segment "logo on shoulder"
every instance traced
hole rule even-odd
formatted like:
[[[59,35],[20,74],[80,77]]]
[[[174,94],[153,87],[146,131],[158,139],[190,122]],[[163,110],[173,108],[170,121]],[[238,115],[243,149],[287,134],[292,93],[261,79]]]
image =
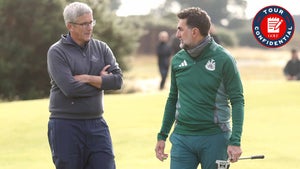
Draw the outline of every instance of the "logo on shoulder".
[[[269,6],[265,7],[258,12],[254,18],[252,24],[252,28],[253,34],[257,41],[262,45],[266,47],[273,48],[278,48],[283,46],[289,42],[289,41],[292,37],[294,33],[295,27],[294,20],[292,16],[287,10],[282,7],[273,5],[274,6]]]
[[[181,67],[179,68],[184,67],[188,65],[185,59],[183,62],[180,62],[182,63],[178,66]]]
[[[210,71],[214,71],[215,69],[216,64],[214,59],[210,59],[210,61],[209,59],[205,66],[206,69]]]

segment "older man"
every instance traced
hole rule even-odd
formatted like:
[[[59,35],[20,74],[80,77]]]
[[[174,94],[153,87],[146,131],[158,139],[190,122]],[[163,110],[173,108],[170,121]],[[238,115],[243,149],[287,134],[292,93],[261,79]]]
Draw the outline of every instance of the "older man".
[[[48,137],[54,163],[57,169],[115,169],[115,164],[112,143],[108,127],[102,116],[103,112],[103,91],[120,89],[122,84],[122,73],[110,48],[103,42],[92,38],[93,28],[97,22],[93,19],[93,13],[91,8],[86,4],[78,2],[74,2],[66,6],[63,13],[65,24],[69,32],[67,35],[62,35],[60,40],[51,46],[48,52],[47,58],[48,70],[51,79],[50,102],[49,111],[51,112],[48,127]]]

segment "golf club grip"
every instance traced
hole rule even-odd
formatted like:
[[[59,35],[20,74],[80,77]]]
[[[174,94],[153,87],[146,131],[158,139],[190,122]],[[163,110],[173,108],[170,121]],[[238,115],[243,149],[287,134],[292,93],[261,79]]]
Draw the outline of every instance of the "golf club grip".
[[[239,158],[239,160],[253,159],[264,159],[264,155],[254,155],[256,156],[244,157]]]
[[[251,156],[251,159],[264,159],[264,155],[257,155],[255,156]]]

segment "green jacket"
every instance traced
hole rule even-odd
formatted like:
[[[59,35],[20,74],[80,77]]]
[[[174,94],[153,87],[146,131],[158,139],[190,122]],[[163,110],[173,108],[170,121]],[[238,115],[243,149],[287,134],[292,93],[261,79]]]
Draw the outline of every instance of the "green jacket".
[[[165,108],[162,127],[160,132],[158,135],[158,140],[166,140],[175,120],[176,120],[176,124],[174,128],[174,133],[185,135],[210,135],[228,131],[231,131],[231,115],[232,117],[232,133],[229,144],[240,146],[244,114],[244,101],[242,84],[239,73],[237,69],[235,61],[231,55],[221,46],[211,40],[204,48],[198,57],[193,58],[184,50],[182,50],[175,55],[172,60],[171,75],[171,84],[170,91]]]

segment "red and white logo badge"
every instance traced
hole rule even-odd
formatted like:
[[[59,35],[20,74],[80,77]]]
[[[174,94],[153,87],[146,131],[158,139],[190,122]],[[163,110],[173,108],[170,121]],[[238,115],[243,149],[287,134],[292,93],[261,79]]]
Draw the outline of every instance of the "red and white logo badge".
[[[292,15],[285,9],[279,6],[267,6],[260,10],[253,19],[252,28],[253,33],[257,41],[264,46],[271,48],[277,48],[282,46],[286,44],[292,37],[294,33],[295,27],[294,21]]]

